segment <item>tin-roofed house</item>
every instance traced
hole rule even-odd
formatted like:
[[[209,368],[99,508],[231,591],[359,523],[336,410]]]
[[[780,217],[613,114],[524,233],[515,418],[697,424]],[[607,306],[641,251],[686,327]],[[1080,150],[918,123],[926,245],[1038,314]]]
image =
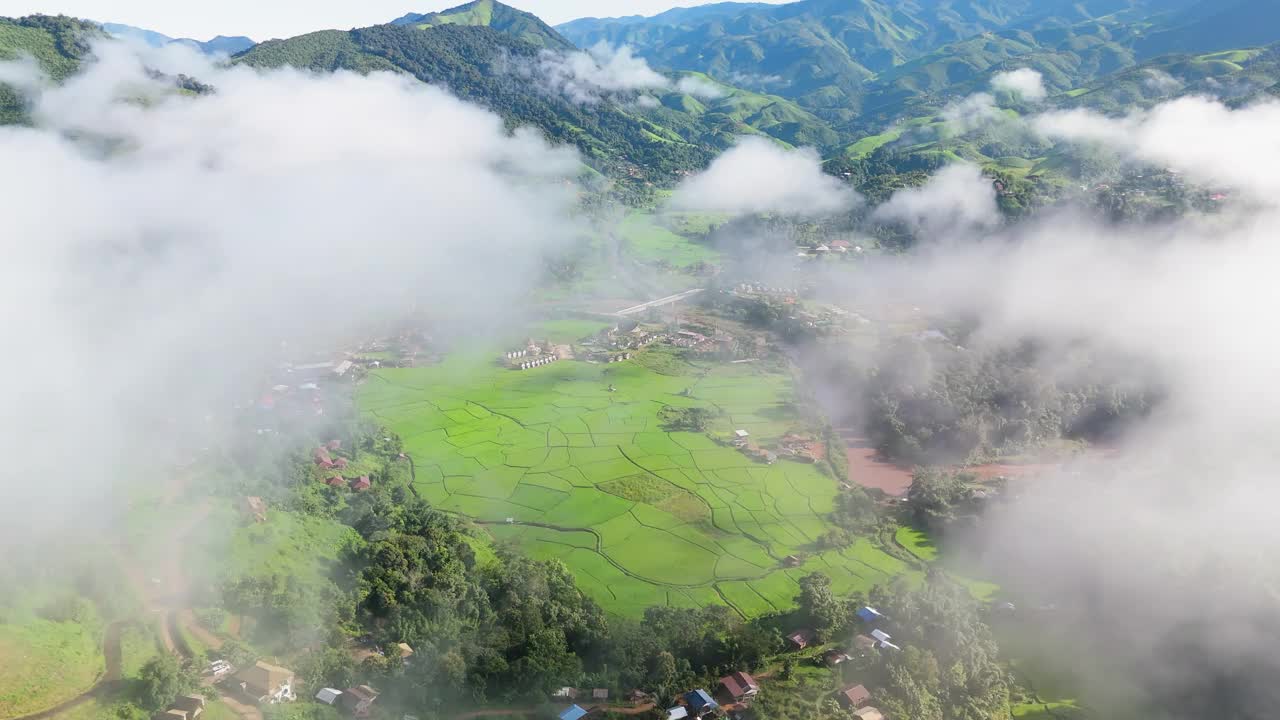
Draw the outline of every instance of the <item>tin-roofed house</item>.
[[[290,670],[258,660],[254,665],[241,669],[235,676],[236,683],[245,697],[259,704],[273,704],[283,702],[290,702],[296,699],[293,691],[294,673]]]

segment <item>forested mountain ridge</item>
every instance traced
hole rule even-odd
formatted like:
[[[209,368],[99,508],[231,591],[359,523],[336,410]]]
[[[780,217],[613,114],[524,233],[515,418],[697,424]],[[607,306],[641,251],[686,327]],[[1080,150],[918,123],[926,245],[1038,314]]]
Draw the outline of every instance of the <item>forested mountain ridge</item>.
[[[349,70],[358,72],[383,71],[404,72],[422,81],[445,86],[462,99],[474,101],[500,114],[512,127],[531,123],[554,141],[576,145],[594,168],[615,175],[670,173],[699,166],[709,159],[712,149],[679,140],[652,140],[665,131],[623,111],[616,104],[580,105],[530,81],[541,48],[490,27],[446,24],[422,29],[409,25],[383,25],[349,31],[322,31],[285,40],[268,41],[235,58],[235,62],[262,68],[289,66],[318,71]]]
[[[447,23],[436,25],[384,25],[350,31],[324,31],[286,40],[268,41],[237,57],[234,61],[257,67],[291,66],[320,71],[344,69],[362,72],[381,70],[407,73],[425,82],[442,84],[461,98],[476,102],[502,115],[511,126],[534,125],[555,141],[576,145],[591,166],[614,177],[658,179],[703,166],[715,152],[727,147],[741,134],[763,134],[788,143],[826,146],[839,137],[817,118],[785,99],[747,91],[703,78],[702,82],[717,89],[713,97],[694,97],[676,88],[654,89],[654,108],[637,102],[635,92],[583,105],[539,81],[545,49],[490,27]]]
[[[97,24],[65,17],[32,16],[16,19],[0,17],[0,61],[15,60],[25,56],[35,59],[43,72],[56,81],[61,81],[75,72],[81,60],[89,51],[89,42],[96,37],[107,37]],[[25,118],[23,102],[12,88],[0,82],[0,124],[20,122]]]
[[[422,14],[410,13],[392,21],[392,25],[408,25],[423,29],[446,24],[484,26],[516,37],[539,47],[558,50],[573,50],[573,44],[536,16],[492,0],[474,0],[472,2],[442,11]]]

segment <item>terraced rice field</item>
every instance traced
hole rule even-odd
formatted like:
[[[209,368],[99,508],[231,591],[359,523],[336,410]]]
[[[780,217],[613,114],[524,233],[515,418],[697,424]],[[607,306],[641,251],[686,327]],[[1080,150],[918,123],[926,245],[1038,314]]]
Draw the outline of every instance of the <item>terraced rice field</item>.
[[[691,365],[663,350],[652,350],[627,363],[604,365],[565,361],[523,372],[497,368],[490,354],[457,355],[434,367],[378,370],[360,387],[360,408],[400,435],[415,464],[418,493],[439,507],[484,521],[498,539],[514,541],[534,557],[560,559],[575,572],[583,588],[612,613],[635,616],[651,605],[694,606],[726,602],[747,617],[792,608],[801,576],[818,569],[830,575],[838,591],[866,590],[908,570],[906,566],[864,540],[844,551],[811,552],[832,508],[837,485],[811,465],[784,460],[766,466],[703,433],[665,431],[659,413],[665,406],[715,408],[723,413],[711,431],[725,433],[742,427],[764,447],[800,424],[792,403],[792,379],[786,371],[756,363]],[[784,557],[807,552],[803,567],[783,568]]]

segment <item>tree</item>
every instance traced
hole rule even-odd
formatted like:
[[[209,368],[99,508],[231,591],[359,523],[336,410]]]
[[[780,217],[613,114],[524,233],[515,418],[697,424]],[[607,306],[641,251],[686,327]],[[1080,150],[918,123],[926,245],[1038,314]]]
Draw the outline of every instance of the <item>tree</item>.
[[[826,641],[834,631],[848,624],[850,616],[848,604],[844,601],[835,597],[832,591],[830,578],[822,573],[815,572],[806,576],[799,581],[801,592],[798,599],[801,614],[822,641]]]
[[[934,529],[939,529],[955,518],[954,510],[956,505],[969,498],[970,494],[965,475],[941,470],[937,468],[919,468],[913,474],[912,483],[908,492],[907,502],[917,522]]]
[[[700,407],[688,407],[684,408],[666,407],[663,414],[666,421],[665,430],[672,431],[705,432],[711,423],[717,416],[717,412],[713,409]]]
[[[140,671],[140,699],[143,707],[155,710],[164,708],[180,695],[191,692],[199,685],[195,674],[182,666],[175,656],[165,653],[147,662]]]

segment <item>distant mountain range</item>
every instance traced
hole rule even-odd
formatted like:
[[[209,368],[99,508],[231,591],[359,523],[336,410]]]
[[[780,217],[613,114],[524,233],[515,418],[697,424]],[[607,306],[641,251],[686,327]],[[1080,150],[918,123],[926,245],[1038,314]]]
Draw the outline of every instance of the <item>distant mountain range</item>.
[[[32,54],[55,80],[74,72],[94,36],[129,37],[157,46],[181,42],[256,67],[293,66],[318,71],[394,71],[442,86],[501,115],[510,126],[536,126],[551,140],[576,146],[590,167],[625,184],[662,186],[703,165],[742,135],[764,135],[782,144],[818,146],[834,171],[849,175],[913,173],[962,158],[1019,177],[1078,172],[1089,162],[1065,157],[1008,128],[958,131],[948,126],[943,108],[969,95],[990,90],[991,77],[1003,71],[1031,67],[1043,75],[1048,107],[1090,107],[1113,114],[1192,92],[1212,94],[1234,104],[1280,93],[1280,0],[801,0],[789,4],[723,3],[671,10],[655,16],[576,20],[553,28],[533,15],[492,0],[477,0],[446,11],[408,14],[385,24],[350,31],[328,30],[254,45],[248,38],[218,38],[202,43],[120,25],[103,26],[63,17],[0,18],[0,59]],[[665,85],[605,94],[584,103],[546,82],[546,63],[600,42],[630,46],[666,77]],[[22,106],[11,90],[0,85],[0,122],[22,121]],[[1005,97],[998,111],[1011,117],[1034,109]]]
[[[629,45],[658,68],[703,72],[726,81],[790,98],[843,131],[859,132],[912,112],[915,105],[931,106],[984,84],[996,72],[1026,65],[1044,73],[1052,89],[1063,91],[1166,52],[1199,53],[1280,41],[1280,4],[1272,0],[879,0],[802,0],[784,5],[726,3],[669,11],[649,18],[581,19],[558,26],[560,33],[580,47],[603,42]]]
[[[216,54],[233,55],[253,47],[256,43],[248,37],[240,36],[217,36],[207,41],[201,41],[185,38],[175,38],[153,31],[128,25],[113,23],[103,23],[102,27],[108,34],[120,38],[140,41],[153,47],[161,47],[172,44],[182,44],[207,54]]]

